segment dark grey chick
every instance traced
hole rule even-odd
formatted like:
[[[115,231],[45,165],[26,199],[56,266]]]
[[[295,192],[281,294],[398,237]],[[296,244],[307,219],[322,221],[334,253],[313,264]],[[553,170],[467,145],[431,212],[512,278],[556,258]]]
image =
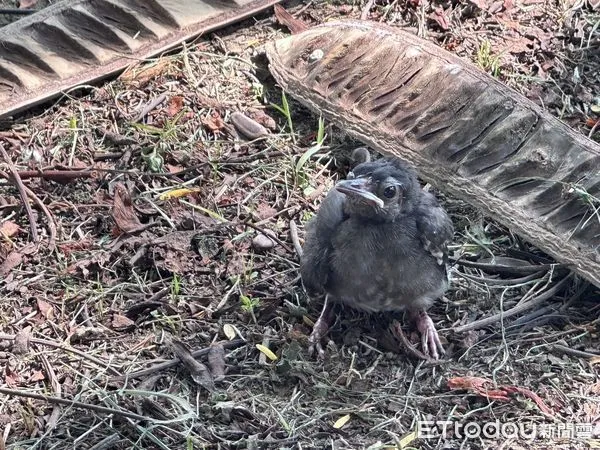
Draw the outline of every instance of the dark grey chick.
[[[444,350],[434,325],[426,311],[437,298],[441,297],[448,287],[447,258],[447,245],[453,235],[453,225],[448,215],[431,193],[422,190],[412,169],[398,158],[383,158],[375,161],[361,163],[331,190],[321,204],[317,214],[307,225],[300,272],[304,286],[310,296],[325,295],[325,305],[310,337],[311,351],[316,348],[321,358],[324,354],[321,342],[329,327],[332,317],[332,302],[340,302],[357,309],[371,312],[400,311],[406,310],[416,322],[425,356],[437,359]]]

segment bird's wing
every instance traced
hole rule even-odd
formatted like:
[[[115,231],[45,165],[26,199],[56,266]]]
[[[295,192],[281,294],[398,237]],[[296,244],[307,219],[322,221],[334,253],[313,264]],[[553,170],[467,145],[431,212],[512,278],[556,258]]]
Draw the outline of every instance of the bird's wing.
[[[417,228],[420,234],[421,241],[425,249],[431,253],[437,260],[438,264],[442,265],[447,262],[448,252],[447,246],[452,238],[454,231],[452,221],[444,209],[439,204],[436,198],[429,192],[422,191],[421,198],[416,209],[417,217]]]
[[[302,281],[306,290],[309,295],[315,295],[323,293],[329,276],[329,258],[332,247],[332,239],[337,229],[345,218],[343,209],[345,198],[344,194],[332,189],[321,203],[317,215],[307,224],[300,270]]]

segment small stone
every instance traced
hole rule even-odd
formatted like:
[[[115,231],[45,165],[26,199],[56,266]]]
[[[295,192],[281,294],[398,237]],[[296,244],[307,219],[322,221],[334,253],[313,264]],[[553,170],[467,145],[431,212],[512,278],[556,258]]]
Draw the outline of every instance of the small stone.
[[[230,115],[230,119],[235,129],[238,133],[244,137],[252,140],[257,139],[261,137],[267,136],[269,133],[265,127],[254,120],[239,112],[235,112]]]
[[[316,49],[309,55],[308,60],[310,62],[315,62],[320,60],[324,57],[324,53],[323,50],[319,49]]]
[[[272,239],[265,235],[266,234],[259,233],[254,237],[252,241],[252,245],[255,250],[268,250],[274,247],[275,243]]]

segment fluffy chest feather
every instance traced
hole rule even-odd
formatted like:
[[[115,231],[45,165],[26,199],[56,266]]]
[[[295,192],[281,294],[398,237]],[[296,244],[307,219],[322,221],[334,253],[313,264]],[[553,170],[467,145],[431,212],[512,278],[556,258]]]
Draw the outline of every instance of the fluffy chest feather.
[[[425,308],[436,298],[442,295],[447,286],[446,267],[438,265],[436,259],[422,247],[415,222],[410,220],[388,223],[370,223],[351,218],[341,223],[332,240],[333,251],[330,256],[330,275],[326,290],[332,295],[333,299],[347,304],[355,308],[371,311],[386,311]]]

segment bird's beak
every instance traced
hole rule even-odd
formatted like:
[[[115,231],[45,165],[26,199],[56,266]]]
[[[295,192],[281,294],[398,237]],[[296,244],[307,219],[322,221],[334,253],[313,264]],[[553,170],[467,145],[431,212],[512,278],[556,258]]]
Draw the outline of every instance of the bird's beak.
[[[370,191],[371,184],[368,178],[355,178],[357,179],[343,180],[337,183],[335,187],[338,191],[363,201],[371,205],[383,208],[385,202]]]

